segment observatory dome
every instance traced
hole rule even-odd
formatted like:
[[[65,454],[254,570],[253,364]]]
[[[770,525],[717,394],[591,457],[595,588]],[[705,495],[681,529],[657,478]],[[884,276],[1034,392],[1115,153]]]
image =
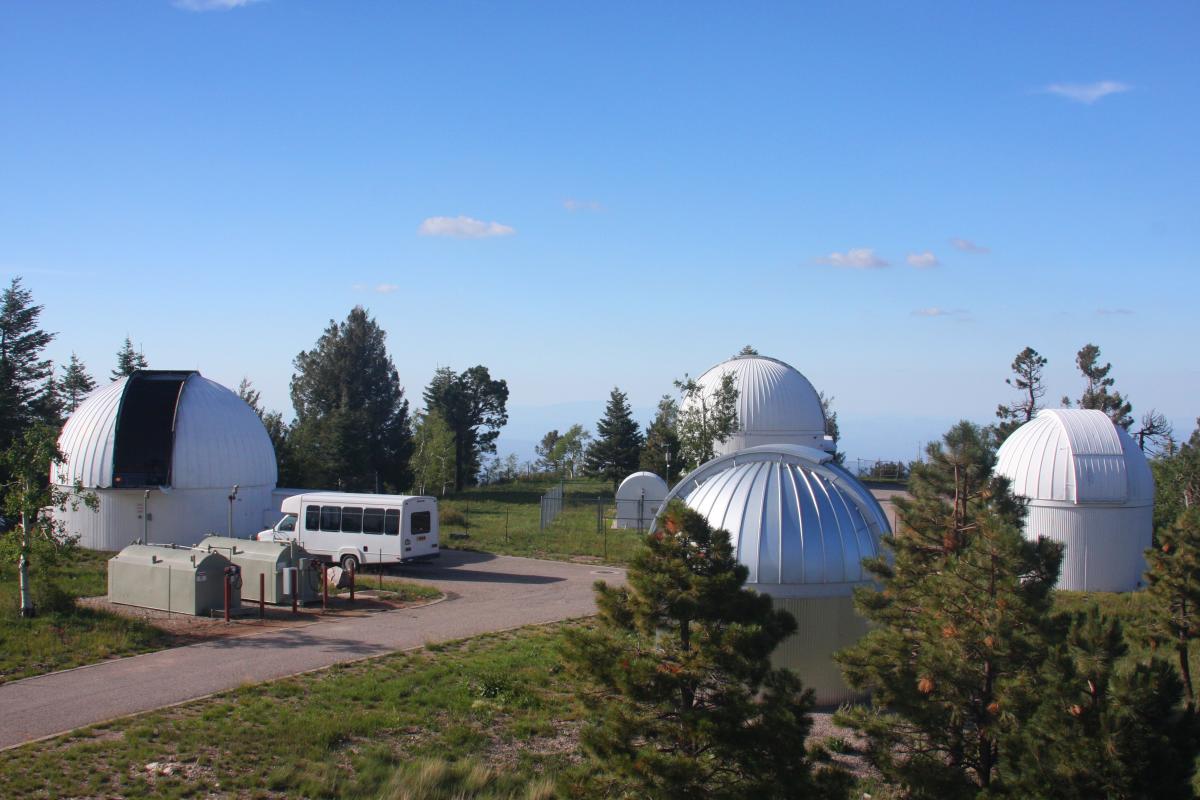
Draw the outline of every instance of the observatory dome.
[[[808,379],[793,367],[777,359],[756,355],[743,355],[732,358],[709,369],[697,379],[702,395],[707,396],[716,390],[725,374],[733,373],[739,393],[737,404],[739,429],[729,440],[717,446],[717,456],[754,446],[768,444],[798,444],[831,450],[833,444],[825,438],[825,420],[818,394]],[[687,400],[683,406],[688,407],[696,400]]]
[[[720,456],[692,472],[668,493],[665,503],[677,498],[704,516],[713,527],[728,530],[738,560],[748,568],[747,586],[772,596],[776,605],[793,613],[799,625],[797,633],[779,646],[774,656],[777,663],[797,670],[822,704],[835,704],[855,697],[845,685],[831,654],[856,641],[866,632],[866,624],[853,609],[852,589],[872,582],[860,561],[880,554],[879,538],[890,531],[885,515],[872,494],[825,452],[809,447],[774,443]]]
[[[650,527],[668,490],[666,481],[655,473],[647,471],[640,471],[631,474],[622,481],[615,494],[616,510],[614,528],[635,528],[644,530]]]
[[[261,421],[252,409],[231,390],[194,372],[141,371],[92,392],[65,423],[58,446],[66,458],[65,481],[55,475],[56,482],[70,484],[78,480],[86,488],[229,488],[233,485],[275,485],[277,468],[273,446]]]
[[[193,544],[212,531],[244,536],[261,529],[264,513],[270,509],[277,471],[273,445],[258,415],[232,391],[194,371],[144,370],[122,378],[90,394],[65,423],[58,444],[66,463],[52,466],[51,480],[60,485],[79,483],[99,496],[98,512],[82,506],[55,514],[86,547],[118,550],[134,539],[147,537],[156,542]],[[239,492],[232,504],[228,498],[235,484]]]
[[[1129,435],[1101,411],[1078,409],[1047,409],[1012,433],[998,450],[995,472],[1010,479],[1013,492],[1029,501],[1024,533],[1030,538],[1046,537],[1066,547],[1058,588],[1089,591],[1128,591],[1139,587],[1145,567],[1143,553],[1151,544],[1155,484],[1145,457]]]

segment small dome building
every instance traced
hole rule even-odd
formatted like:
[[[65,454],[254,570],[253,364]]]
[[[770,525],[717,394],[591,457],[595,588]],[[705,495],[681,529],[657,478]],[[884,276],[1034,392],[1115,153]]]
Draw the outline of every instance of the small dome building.
[[[725,442],[717,445],[715,454],[720,456],[750,447],[767,444],[797,444],[832,451],[834,444],[825,434],[825,420],[819,395],[807,378],[792,366],[777,359],[756,355],[738,355],[709,369],[696,380],[702,396],[708,396],[718,388],[724,375],[732,372],[739,392],[737,403],[739,430]],[[683,405],[687,408],[700,401],[689,398]]]
[[[166,371],[144,370],[92,392],[67,421],[57,442],[66,462],[51,466],[51,481],[63,487],[78,483],[99,497],[98,512],[85,507],[55,512],[70,535],[79,535],[81,546],[102,550],[118,550],[145,535],[149,542],[193,545],[212,532],[227,533],[231,488],[239,486],[233,514],[233,536],[250,536],[261,528],[265,509],[270,509],[278,471],[273,446],[258,415],[232,391],[194,371]]]
[[[1078,409],[1047,409],[1012,433],[999,448],[995,472],[1010,479],[1014,493],[1028,499],[1028,512],[1024,527],[1027,538],[1045,537],[1066,546],[1058,589],[1121,592],[1139,588],[1145,568],[1144,551],[1152,545],[1154,482],[1147,460],[1131,437],[1102,411]]]
[[[773,656],[778,665],[795,669],[821,705],[834,705],[857,697],[846,685],[831,654],[856,642],[867,631],[867,623],[853,609],[852,594],[855,587],[873,584],[861,561],[880,554],[880,537],[890,532],[885,516],[872,494],[825,452],[809,447],[773,443],[714,458],[688,475],[668,493],[665,503],[677,498],[703,515],[713,527],[728,530],[738,559],[749,569],[747,586],[771,596],[777,606],[792,612],[800,626],[796,634],[780,645]]]
[[[665,480],[653,472],[640,471],[632,474],[623,480],[616,492],[616,514],[613,527],[621,529],[649,529],[668,491]]]

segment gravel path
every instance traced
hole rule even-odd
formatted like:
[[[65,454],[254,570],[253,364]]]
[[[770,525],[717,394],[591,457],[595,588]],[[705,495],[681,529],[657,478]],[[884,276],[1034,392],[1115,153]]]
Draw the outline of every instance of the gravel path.
[[[186,701],[231,688],[391,652],[531,624],[546,623],[595,613],[592,585],[595,580],[623,581],[624,571],[615,568],[447,550],[437,562],[406,567],[397,572],[405,577],[434,585],[448,595],[445,601],[422,607],[381,612],[361,618],[321,621],[307,626],[211,641],[103,663],[0,685],[0,749],[119,717]]]

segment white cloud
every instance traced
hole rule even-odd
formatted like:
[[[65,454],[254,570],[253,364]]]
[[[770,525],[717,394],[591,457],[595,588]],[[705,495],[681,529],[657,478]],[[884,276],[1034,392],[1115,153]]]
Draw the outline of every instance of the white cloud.
[[[513,227],[496,222],[486,222],[465,216],[449,217],[438,216],[425,219],[418,228],[419,235],[458,238],[485,238],[499,236],[508,236],[517,233]]]
[[[965,309],[945,309],[934,306],[915,310],[911,313],[916,316],[927,317],[962,316],[968,313]]]
[[[581,200],[572,198],[568,198],[562,202],[565,209],[571,212],[584,211],[597,212],[603,210],[603,205],[597,201],[591,200]]]
[[[955,249],[964,252],[978,254],[983,254],[990,253],[990,248],[975,243],[969,240],[962,238],[951,238],[950,243]]]
[[[1097,310],[1097,314],[1104,316],[1125,316],[1132,315],[1136,312],[1127,308],[1101,308]]]
[[[817,259],[819,263],[827,264],[841,268],[860,269],[868,269],[881,268],[889,266],[889,262],[877,256],[872,248],[856,248],[848,250],[844,253],[834,252],[825,257]]]
[[[378,284],[373,287],[367,284],[357,283],[350,287],[355,291],[372,291],[381,294],[390,294],[402,288],[398,284],[382,283]]]
[[[173,4],[178,8],[195,12],[214,11],[224,11],[248,5],[259,0],[174,0]]]
[[[1109,95],[1125,92],[1133,89],[1129,84],[1113,81],[1101,81],[1087,84],[1067,84],[1057,83],[1046,86],[1044,92],[1054,94],[1076,102],[1090,105]]]
[[[930,251],[925,251],[920,253],[910,253],[906,258],[907,263],[911,266],[916,268],[925,269],[940,266],[940,262],[936,256]]]

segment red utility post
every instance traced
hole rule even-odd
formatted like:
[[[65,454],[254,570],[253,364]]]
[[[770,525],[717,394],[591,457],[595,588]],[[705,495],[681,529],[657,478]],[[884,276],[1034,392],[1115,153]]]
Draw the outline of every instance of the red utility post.
[[[327,565],[322,561],[321,568],[322,594],[322,607],[323,611],[327,610],[328,600],[328,592]]]
[[[349,602],[355,602],[355,574],[356,570],[353,566],[353,560],[352,565],[349,571],[350,577],[350,589]]]
[[[298,601],[300,576],[298,568],[296,569],[294,575],[292,583],[292,610],[293,614],[298,614]]]

